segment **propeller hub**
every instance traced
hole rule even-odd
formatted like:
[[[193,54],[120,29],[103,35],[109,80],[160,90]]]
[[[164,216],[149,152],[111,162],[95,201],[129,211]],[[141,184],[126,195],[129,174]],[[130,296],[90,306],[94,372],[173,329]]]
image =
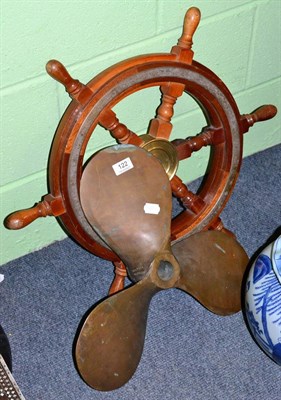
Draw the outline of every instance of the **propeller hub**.
[[[150,278],[155,285],[161,289],[166,289],[174,287],[180,276],[180,268],[178,263],[172,253],[165,251],[165,252],[157,255],[151,265],[150,273]]]

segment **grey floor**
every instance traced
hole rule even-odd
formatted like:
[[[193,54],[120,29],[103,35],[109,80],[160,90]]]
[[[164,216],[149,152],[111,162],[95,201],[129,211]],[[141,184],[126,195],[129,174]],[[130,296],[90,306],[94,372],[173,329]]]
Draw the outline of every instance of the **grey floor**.
[[[80,378],[73,364],[72,347],[76,329],[84,313],[96,302],[106,296],[113,275],[110,263],[97,258],[80,248],[68,238],[0,267],[0,273],[6,277],[0,284],[0,301],[1,323],[9,335],[13,357],[14,376],[27,400],[86,400],[90,399],[121,400],[200,400],[204,399],[241,400],[281,399],[281,368],[270,360],[254,343],[247,329],[241,312],[229,317],[219,317],[207,311],[188,295],[176,289],[161,292],[153,298],[150,309],[146,339],[143,357],[135,375],[123,388],[112,392],[102,393],[89,388]],[[281,181],[280,177],[281,144],[245,159],[235,191],[222,215],[223,223],[230,229],[234,231],[250,257],[275,233],[281,228]]]

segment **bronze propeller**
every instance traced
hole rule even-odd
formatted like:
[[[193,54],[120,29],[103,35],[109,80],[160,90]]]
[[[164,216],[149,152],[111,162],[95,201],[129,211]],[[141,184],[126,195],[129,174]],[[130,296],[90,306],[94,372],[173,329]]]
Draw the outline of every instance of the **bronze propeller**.
[[[224,233],[216,231],[206,231],[187,237],[171,246],[170,239],[172,198],[169,180],[159,161],[143,149],[130,145],[107,148],[96,154],[87,165],[82,176],[80,192],[82,206],[86,217],[98,235],[120,258],[126,266],[129,277],[136,284],[109,297],[93,309],[88,315],[78,335],[75,350],[76,365],[82,377],[88,385],[98,390],[107,391],[117,389],[126,383],[133,375],[141,358],[144,343],[148,310],[151,299],[158,291],[175,287],[183,290],[191,295],[212,312],[222,315],[227,315],[240,310],[240,291],[242,279],[248,258],[244,250],[234,238]]]

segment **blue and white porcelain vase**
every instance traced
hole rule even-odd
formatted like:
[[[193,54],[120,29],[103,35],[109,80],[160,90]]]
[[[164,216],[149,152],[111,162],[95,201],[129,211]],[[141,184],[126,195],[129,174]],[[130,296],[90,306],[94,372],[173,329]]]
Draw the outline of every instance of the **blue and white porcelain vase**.
[[[246,316],[251,331],[257,343],[275,362],[281,366],[281,234],[277,239],[265,248],[259,255],[251,267],[246,282],[245,305]]]

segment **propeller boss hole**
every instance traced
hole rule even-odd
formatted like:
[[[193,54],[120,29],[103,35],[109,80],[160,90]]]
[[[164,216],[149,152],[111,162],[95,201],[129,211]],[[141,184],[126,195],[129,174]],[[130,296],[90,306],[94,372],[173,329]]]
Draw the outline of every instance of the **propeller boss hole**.
[[[174,268],[172,264],[169,261],[165,260],[161,260],[158,267],[157,272],[158,277],[162,280],[165,281],[167,281],[171,279],[174,273]]]

